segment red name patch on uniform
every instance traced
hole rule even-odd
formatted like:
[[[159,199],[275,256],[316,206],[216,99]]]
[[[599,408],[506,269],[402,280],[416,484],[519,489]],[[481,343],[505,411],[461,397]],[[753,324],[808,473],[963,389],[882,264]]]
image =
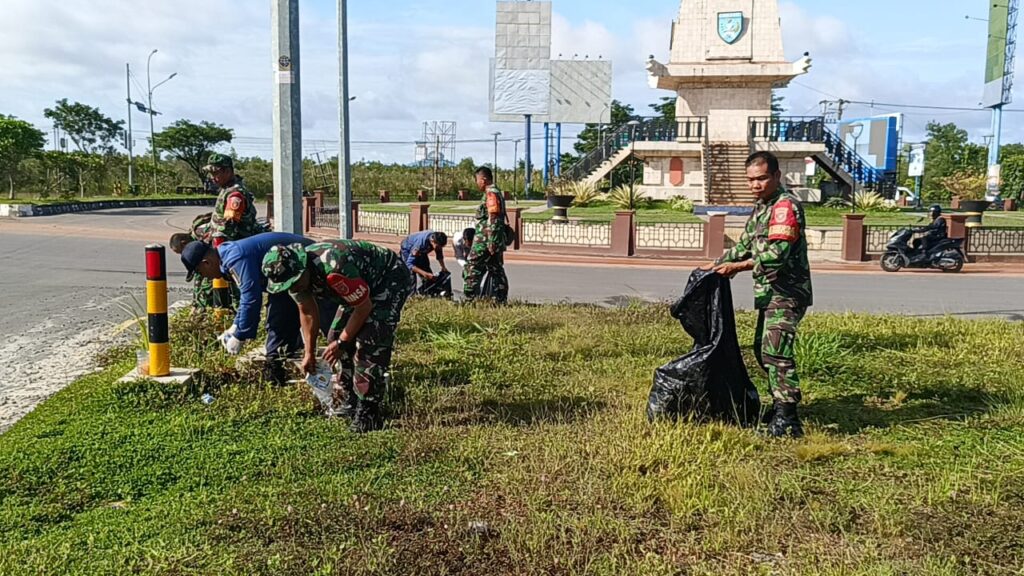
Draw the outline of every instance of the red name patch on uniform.
[[[224,218],[229,221],[236,221],[240,220],[245,210],[245,199],[239,192],[231,195],[227,198],[225,203]]]
[[[775,205],[772,212],[768,230],[768,240],[778,240],[791,242],[796,241],[799,236],[800,228],[795,208],[789,200],[782,200]]]
[[[336,273],[332,273],[327,276],[327,281],[332,290],[348,304],[354,306],[361,304],[369,298],[369,288],[367,283],[361,279],[351,279]]]
[[[488,214],[495,215],[500,214],[501,210],[500,201],[495,193],[489,191],[486,195],[486,206]]]

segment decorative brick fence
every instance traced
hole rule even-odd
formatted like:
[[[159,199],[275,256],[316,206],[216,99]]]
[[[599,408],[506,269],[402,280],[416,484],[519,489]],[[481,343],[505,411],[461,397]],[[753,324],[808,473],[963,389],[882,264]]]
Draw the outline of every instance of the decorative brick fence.
[[[618,211],[610,223],[523,221],[521,208],[508,208],[509,220],[518,238],[512,249],[567,254],[618,256],[659,256],[704,259],[716,258],[737,241],[743,229],[725,226],[725,215],[712,215],[703,223],[636,224],[634,211]],[[812,252],[852,262],[863,262],[880,258],[892,233],[906,226],[892,225],[865,225],[863,214],[845,214],[842,228],[807,229],[808,247]],[[428,229],[445,232],[451,238],[457,238],[465,228],[475,226],[475,218],[467,214],[429,214],[429,204],[412,204],[408,213],[361,210],[358,202],[353,202],[353,223],[356,234],[403,237],[409,234]],[[1024,261],[1024,228],[1000,227],[966,228],[963,214],[950,214],[946,216],[950,238],[964,238],[969,261]],[[318,197],[305,201],[307,232],[321,237],[337,237],[339,225],[338,206],[323,205]]]

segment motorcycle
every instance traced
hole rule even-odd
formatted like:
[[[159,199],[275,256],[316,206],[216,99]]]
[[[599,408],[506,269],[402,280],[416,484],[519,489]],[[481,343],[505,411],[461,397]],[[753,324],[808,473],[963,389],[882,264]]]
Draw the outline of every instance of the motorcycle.
[[[896,272],[903,268],[932,268],[941,270],[945,272],[958,272],[963,268],[966,258],[963,248],[963,239],[955,239],[945,238],[929,247],[927,251],[917,246],[913,246],[910,241],[914,233],[913,228],[903,228],[893,233],[890,238],[880,262],[882,269],[888,272]]]

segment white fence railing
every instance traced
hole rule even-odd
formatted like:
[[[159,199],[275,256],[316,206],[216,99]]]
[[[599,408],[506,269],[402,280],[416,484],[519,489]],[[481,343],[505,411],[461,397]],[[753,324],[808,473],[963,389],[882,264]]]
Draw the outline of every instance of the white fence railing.
[[[701,250],[704,245],[704,223],[666,223],[662,224],[637,225],[636,248],[641,249],[684,250]]]
[[[554,244],[580,246],[611,247],[611,224],[560,223],[523,221],[523,241],[531,243]]]
[[[409,234],[410,213],[386,212],[369,211],[359,210],[359,232],[363,233],[380,234],[389,234],[405,236]]]

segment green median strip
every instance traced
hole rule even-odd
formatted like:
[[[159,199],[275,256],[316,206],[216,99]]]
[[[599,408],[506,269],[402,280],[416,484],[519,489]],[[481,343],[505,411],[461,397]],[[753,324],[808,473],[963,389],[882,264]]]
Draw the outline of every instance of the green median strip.
[[[42,404],[0,438],[0,574],[655,574],[1002,574],[1024,566],[1024,442],[1024,325],[1018,323],[811,313],[802,325],[797,350],[809,436],[801,441],[773,442],[725,424],[646,423],[644,410],[654,368],[687,351],[692,343],[662,305],[634,303],[619,310],[567,305],[489,307],[417,300],[406,306],[393,365],[389,429],[357,438],[342,423],[317,417],[305,384],[276,387],[262,381],[258,369],[237,369],[213,339],[229,320],[179,314],[172,324],[172,364],[201,369],[190,388],[118,380],[135,362],[132,349],[112,350],[102,371],[84,377]],[[756,316],[743,312],[736,317],[746,365],[762,392],[767,385],[749,349]]]

